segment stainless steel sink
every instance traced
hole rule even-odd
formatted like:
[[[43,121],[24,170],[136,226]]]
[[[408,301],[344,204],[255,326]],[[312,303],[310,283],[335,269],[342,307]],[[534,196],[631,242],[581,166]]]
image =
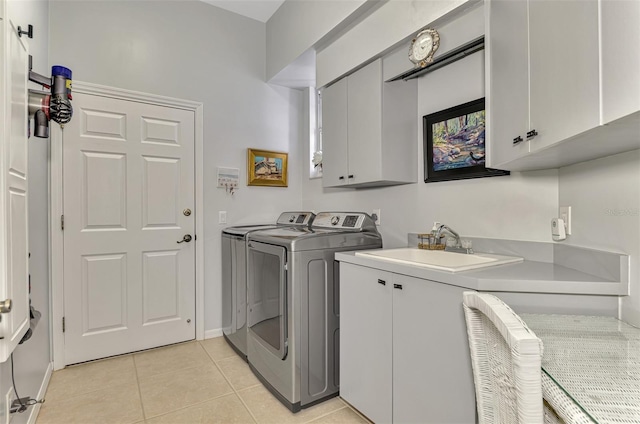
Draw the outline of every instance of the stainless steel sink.
[[[425,250],[414,248],[399,248],[397,249],[388,249],[372,251],[358,251],[355,255],[366,257],[392,262],[417,266],[432,269],[451,272],[457,272],[513,263],[522,262],[524,258],[518,257],[481,253],[467,254],[450,252],[437,250]]]

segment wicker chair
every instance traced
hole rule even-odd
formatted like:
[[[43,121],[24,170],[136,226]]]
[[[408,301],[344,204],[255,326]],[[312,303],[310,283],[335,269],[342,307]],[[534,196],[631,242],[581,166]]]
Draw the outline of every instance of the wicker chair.
[[[544,419],[541,375],[542,343],[520,318],[503,302],[495,296],[473,292],[463,292],[463,305],[467,326],[475,385],[478,416],[480,424],[508,423],[529,424],[543,423]]]
[[[541,364],[543,349],[542,342],[510,307],[493,295],[470,292],[463,292],[463,305],[467,326],[475,385],[479,424],[534,424],[538,423],[553,424],[588,424],[593,422],[564,392],[560,387],[541,371]]]

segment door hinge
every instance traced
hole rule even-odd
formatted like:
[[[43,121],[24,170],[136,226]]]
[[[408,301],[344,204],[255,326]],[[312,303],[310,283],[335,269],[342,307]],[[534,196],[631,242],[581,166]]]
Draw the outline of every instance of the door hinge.
[[[64,230],[64,215],[61,215],[61,230]]]
[[[66,328],[65,317],[62,317],[62,328],[63,334],[66,330]]]

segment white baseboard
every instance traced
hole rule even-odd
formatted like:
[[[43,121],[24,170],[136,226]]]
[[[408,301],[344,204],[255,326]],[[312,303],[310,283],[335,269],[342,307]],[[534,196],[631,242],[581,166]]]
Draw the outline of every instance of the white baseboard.
[[[53,362],[50,362],[45,373],[42,383],[37,395],[37,400],[40,400],[44,398],[52,375],[53,369]],[[27,421],[28,424],[35,424],[37,417],[41,407],[41,403],[36,403],[33,407],[30,412],[29,417]]]
[[[207,339],[221,337],[223,334],[222,328],[218,328],[220,329],[215,329],[207,330],[205,331],[204,338]]]

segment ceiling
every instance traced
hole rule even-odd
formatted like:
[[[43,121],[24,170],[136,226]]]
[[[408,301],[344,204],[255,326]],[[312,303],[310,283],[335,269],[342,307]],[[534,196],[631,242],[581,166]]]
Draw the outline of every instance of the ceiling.
[[[285,0],[201,0],[201,1],[256,20],[266,23]]]

